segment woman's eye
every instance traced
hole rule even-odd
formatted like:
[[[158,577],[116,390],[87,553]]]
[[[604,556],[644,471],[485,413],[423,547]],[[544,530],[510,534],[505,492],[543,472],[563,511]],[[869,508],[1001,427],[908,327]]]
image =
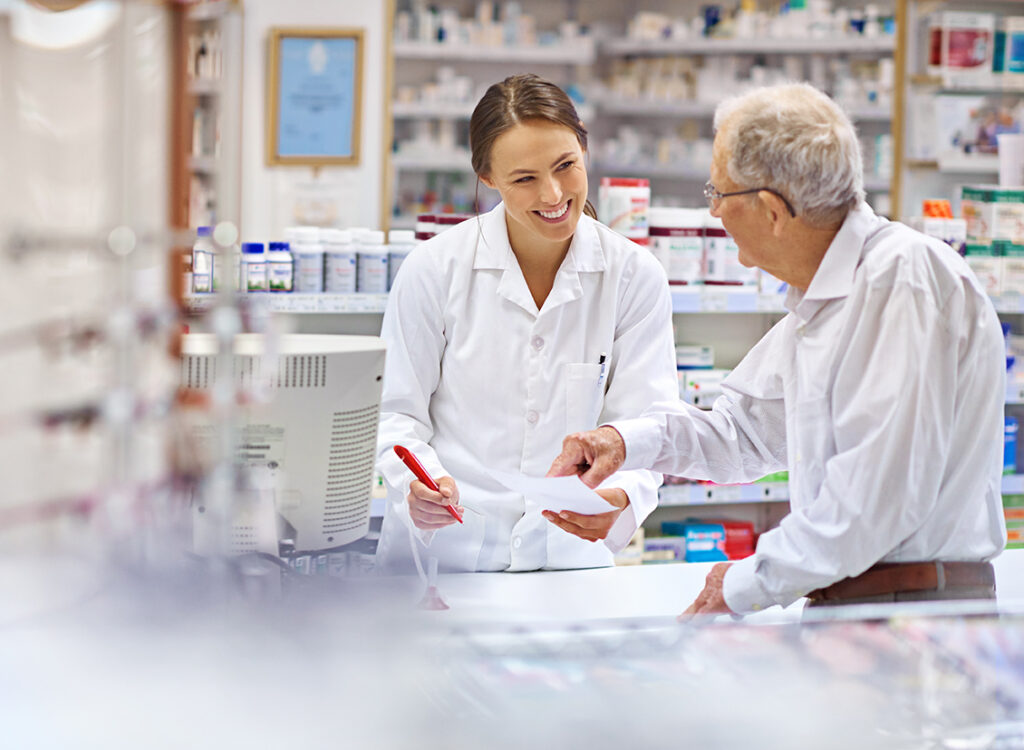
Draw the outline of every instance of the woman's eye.
[[[570,167],[575,163],[572,160],[561,163],[558,168],[560,170],[564,170]]]
[[[518,179],[514,181],[516,185],[517,184],[522,184],[531,180],[533,178],[529,176],[525,176]]]

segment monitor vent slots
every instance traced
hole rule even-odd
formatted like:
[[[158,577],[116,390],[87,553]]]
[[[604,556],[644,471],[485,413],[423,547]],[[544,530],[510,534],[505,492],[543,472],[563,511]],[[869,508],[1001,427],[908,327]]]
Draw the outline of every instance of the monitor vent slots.
[[[369,510],[365,503],[366,494],[371,483],[375,461],[375,444],[379,418],[379,409],[376,405],[362,409],[333,414],[327,478],[325,493],[325,508],[322,528],[324,533],[338,533],[365,525]]]
[[[270,375],[263,383],[263,358],[259,356],[240,356],[233,359],[233,373],[236,386],[250,388],[260,386],[278,388],[324,388],[327,384],[327,357],[322,355],[296,355],[277,358],[277,373]],[[182,379],[185,387],[200,389],[211,388],[216,378],[217,362],[216,357],[187,355],[182,358]]]

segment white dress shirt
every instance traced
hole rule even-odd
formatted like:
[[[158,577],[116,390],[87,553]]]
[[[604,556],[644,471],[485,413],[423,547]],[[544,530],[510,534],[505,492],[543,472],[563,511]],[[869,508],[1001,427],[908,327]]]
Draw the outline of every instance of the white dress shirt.
[[[724,382],[723,393],[709,413],[676,404],[658,407],[640,419],[616,425],[628,446],[625,468],[643,466],[688,477],[725,483],[750,481],[770,472],[789,468],[791,511],[777,527],[761,535],[754,556],[735,563],[724,577],[723,594],[730,609],[743,613],[774,604],[787,605],[810,591],[862,572],[877,562],[988,560],[1004,549],[1006,534],[1001,502],[1001,482],[1005,357],[1003,335],[993,306],[964,261],[944,243],[878,217],[864,204],[849,214],[805,292],[791,288],[785,304],[790,313],[760,341]]]
[[[490,212],[465,222],[418,246],[405,260],[388,300],[381,333],[387,345],[378,463],[389,490],[377,560],[383,570],[408,570],[411,552],[407,492],[413,476],[391,449],[399,443],[413,452],[435,479],[450,474],[459,487],[466,520],[431,533],[416,532],[424,556],[437,556],[442,570],[485,571],[608,566],[656,504],[661,475],[645,470],[618,472],[601,486],[622,488],[631,500],[604,543],[591,543],[565,532],[543,518],[538,504],[500,485],[489,473],[493,469],[543,477],[568,433],[595,428],[600,422],[640,415],[653,403],[677,397],[670,295],[663,269],[649,252],[583,215],[548,296],[538,311],[509,242],[503,204]]]

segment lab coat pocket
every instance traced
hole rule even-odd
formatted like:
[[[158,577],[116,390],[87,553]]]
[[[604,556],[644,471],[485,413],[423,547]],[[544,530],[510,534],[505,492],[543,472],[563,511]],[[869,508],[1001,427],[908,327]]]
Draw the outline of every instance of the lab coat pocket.
[[[594,363],[572,363],[567,365],[566,384],[566,429],[568,433],[590,430],[595,428],[603,406],[603,389],[602,366]]]

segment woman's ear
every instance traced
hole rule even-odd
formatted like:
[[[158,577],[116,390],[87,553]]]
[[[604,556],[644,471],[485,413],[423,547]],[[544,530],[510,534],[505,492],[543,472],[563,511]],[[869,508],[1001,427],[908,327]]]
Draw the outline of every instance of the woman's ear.
[[[479,175],[478,177],[479,181],[487,187],[491,189],[497,189],[494,183],[488,175]]]

